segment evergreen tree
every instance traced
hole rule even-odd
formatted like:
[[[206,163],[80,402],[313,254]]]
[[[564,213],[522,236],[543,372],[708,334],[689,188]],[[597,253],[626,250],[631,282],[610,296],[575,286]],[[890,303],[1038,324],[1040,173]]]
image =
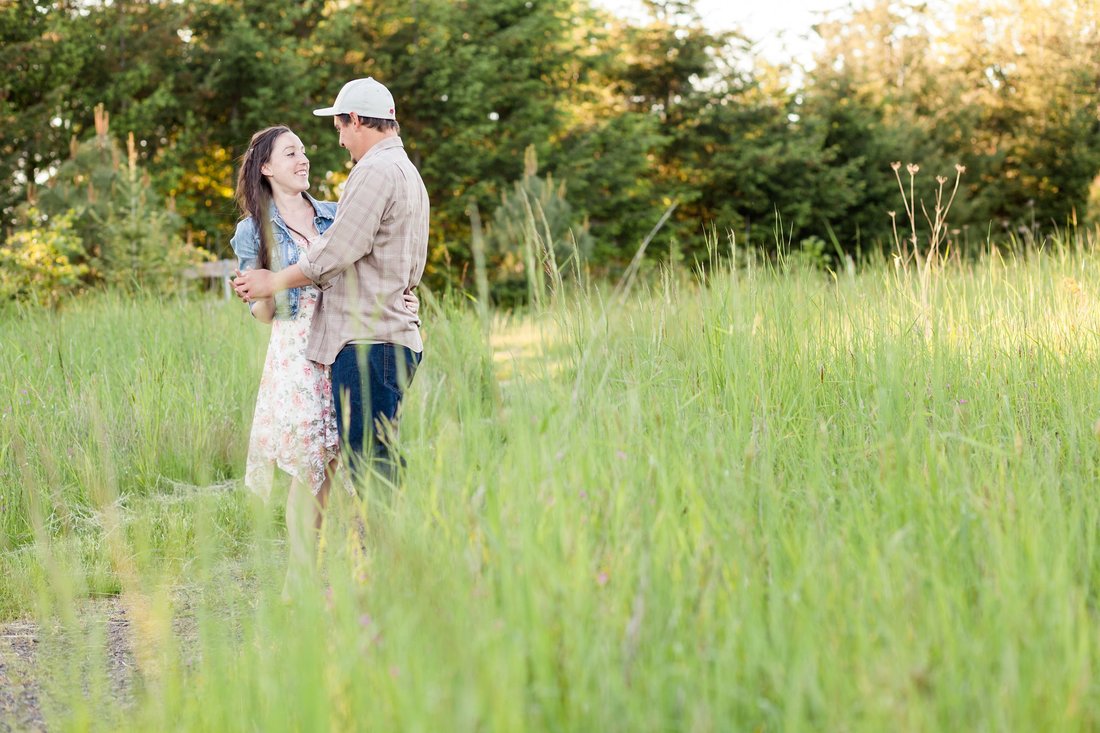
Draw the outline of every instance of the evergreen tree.
[[[96,109],[96,131],[94,136],[81,143],[73,141],[70,159],[63,164],[49,186],[41,192],[39,207],[48,216],[71,217],[75,231],[83,245],[83,252],[71,255],[75,263],[86,267],[87,277],[92,281],[130,288],[142,288],[163,292],[177,289],[183,269],[207,257],[205,251],[186,244],[180,236],[180,219],[152,189],[149,178],[138,164],[137,146],[133,135],[129,136],[125,155],[109,133],[107,115],[101,106]]]

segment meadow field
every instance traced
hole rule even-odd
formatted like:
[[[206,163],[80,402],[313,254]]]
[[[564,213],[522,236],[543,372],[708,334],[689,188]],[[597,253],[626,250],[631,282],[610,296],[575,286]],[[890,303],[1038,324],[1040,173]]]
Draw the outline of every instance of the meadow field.
[[[949,261],[927,277],[889,261],[832,271],[741,257],[698,273],[656,268],[629,289],[568,281],[535,312],[482,316],[461,294],[425,298],[426,357],[406,404],[400,435],[409,466],[403,488],[363,487],[359,502],[335,493],[312,579],[289,604],[279,601],[286,554],[279,502],[259,506],[239,484],[267,333],[238,303],[208,298],[90,297],[59,310],[8,314],[0,323],[0,607],[0,730],[525,731],[1094,731],[1100,726],[1100,254],[1084,234],[1039,248],[991,251],[971,262]]]

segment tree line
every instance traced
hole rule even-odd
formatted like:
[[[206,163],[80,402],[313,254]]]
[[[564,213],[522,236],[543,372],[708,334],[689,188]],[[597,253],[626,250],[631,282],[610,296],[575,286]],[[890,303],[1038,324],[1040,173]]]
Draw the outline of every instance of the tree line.
[[[486,222],[486,250],[495,289],[506,294],[531,265],[519,245],[534,201],[540,233],[597,268],[623,267],[665,212],[672,212],[648,251],[678,258],[699,257],[714,236],[768,249],[780,243],[825,255],[878,250],[893,243],[891,212],[902,212],[894,161],[921,166],[914,183],[917,200],[932,200],[938,175],[954,177],[956,163],[966,169],[951,217],[949,245],[964,251],[1005,236],[1027,239],[1051,228],[1083,225],[1099,214],[1092,187],[1100,167],[1100,38],[1097,5],[1089,0],[878,0],[827,15],[814,28],[821,46],[812,68],[801,71],[760,59],[754,40],[739,32],[708,29],[689,0],[648,0],[646,20],[617,18],[589,0],[228,0],[9,0],[0,7],[0,209],[4,219],[3,267],[10,268],[35,232],[65,241],[71,279],[110,279],[101,254],[121,246],[111,238],[134,236],[174,241],[180,250],[226,256],[236,213],[232,198],[236,162],[256,128],[289,123],[309,146],[316,192],[332,198],[349,165],[328,120],[311,116],[349,79],[370,74],[394,91],[405,144],[427,183],[434,207],[429,279],[453,282],[470,280],[472,210]],[[122,227],[103,207],[104,198],[156,225]],[[109,132],[97,134],[95,108],[110,118]],[[103,179],[97,201],[87,197],[97,170]]]

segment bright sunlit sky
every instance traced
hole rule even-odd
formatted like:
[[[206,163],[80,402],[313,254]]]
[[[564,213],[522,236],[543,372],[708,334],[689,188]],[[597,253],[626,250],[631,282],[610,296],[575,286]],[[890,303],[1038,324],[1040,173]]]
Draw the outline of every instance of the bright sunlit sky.
[[[774,62],[793,60],[808,65],[816,48],[810,26],[822,18],[822,13],[864,3],[860,0],[697,0],[696,5],[707,27],[712,30],[740,29],[752,40],[757,42],[761,53],[768,59]],[[637,0],[597,0],[600,4],[626,17],[643,18],[642,4]]]

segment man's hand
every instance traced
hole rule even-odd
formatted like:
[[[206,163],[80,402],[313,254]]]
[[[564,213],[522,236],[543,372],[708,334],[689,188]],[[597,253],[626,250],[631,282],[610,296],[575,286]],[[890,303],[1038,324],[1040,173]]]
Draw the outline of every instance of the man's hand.
[[[246,303],[274,296],[275,290],[272,272],[263,268],[258,270],[249,270],[243,273],[237,270],[233,285],[237,295]]]

